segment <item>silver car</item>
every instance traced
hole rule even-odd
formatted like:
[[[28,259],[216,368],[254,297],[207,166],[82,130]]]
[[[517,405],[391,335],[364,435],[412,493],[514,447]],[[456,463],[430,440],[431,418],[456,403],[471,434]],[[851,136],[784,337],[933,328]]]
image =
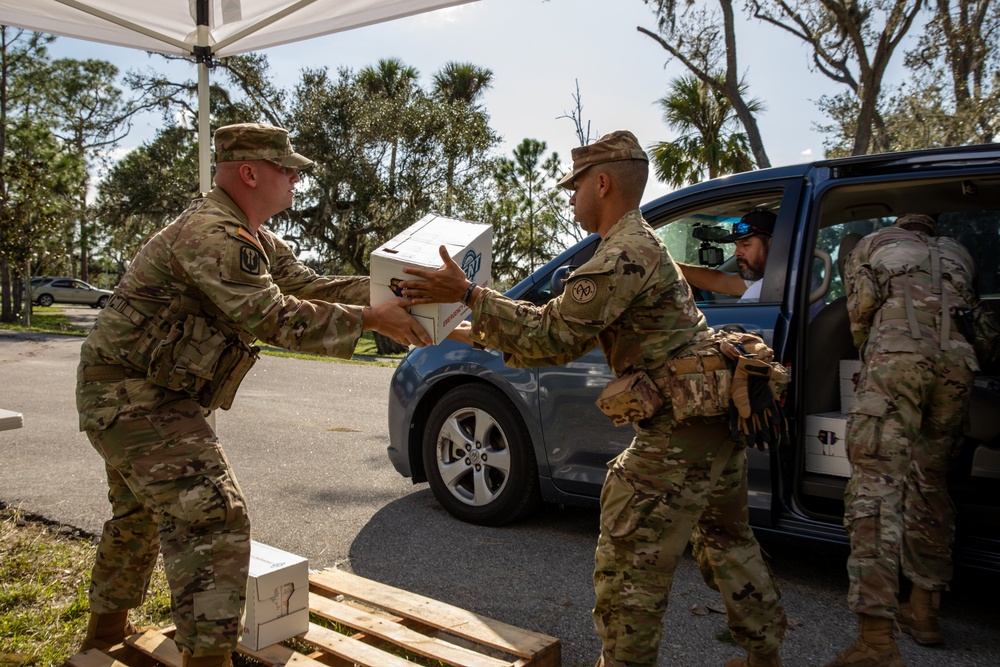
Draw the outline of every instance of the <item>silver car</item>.
[[[32,278],[32,300],[40,306],[47,307],[55,303],[80,304],[88,305],[94,308],[103,308],[113,292],[95,287],[81,280],[61,277],[43,279],[36,284]]]

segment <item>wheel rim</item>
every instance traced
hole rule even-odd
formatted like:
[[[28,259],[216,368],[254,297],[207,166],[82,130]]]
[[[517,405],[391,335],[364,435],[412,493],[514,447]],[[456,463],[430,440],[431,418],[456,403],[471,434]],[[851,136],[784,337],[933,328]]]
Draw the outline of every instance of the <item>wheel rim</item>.
[[[441,427],[436,444],[436,462],[442,481],[451,494],[462,503],[475,507],[485,506],[496,500],[507,486],[511,467],[510,450],[507,438],[498,422],[488,412],[474,408],[464,408],[453,412]]]

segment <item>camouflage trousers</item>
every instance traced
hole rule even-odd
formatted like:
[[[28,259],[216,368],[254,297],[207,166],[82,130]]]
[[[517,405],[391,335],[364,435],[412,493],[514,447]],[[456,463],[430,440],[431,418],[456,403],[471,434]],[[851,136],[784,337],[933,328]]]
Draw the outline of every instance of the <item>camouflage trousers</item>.
[[[675,429],[672,418],[658,417],[637,423],[637,435],[628,449],[611,462],[601,497],[601,530],[595,558],[595,627],[602,641],[602,660],[597,664],[620,667],[656,664],[664,617],[675,570],[693,533],[696,537],[726,606],[728,624],[735,641],[748,652],[771,653],[779,648],[788,625],[778,589],[748,523],[747,492],[747,469],[745,452],[730,440],[726,421],[701,421]]]
[[[98,548],[90,592],[91,610],[99,614],[139,607],[144,597],[159,550],[162,554],[171,592],[176,645],[194,656],[222,655],[232,652],[238,642],[249,568],[250,530],[243,494],[201,408],[186,396],[167,391],[136,378],[113,383],[79,383],[77,395],[82,425],[96,450],[105,460],[113,518],[105,523]],[[112,420],[107,412],[110,405],[117,409]],[[102,415],[99,424],[92,417]]]
[[[851,541],[851,554],[848,561],[849,587],[848,602],[854,613],[894,619],[898,612],[899,570],[918,587],[934,591],[947,589],[953,573],[954,507],[947,491],[946,476],[949,461],[961,445],[962,424],[967,411],[974,374],[966,362],[964,353],[942,353],[934,340],[920,342],[921,352],[889,352],[869,343],[874,348],[862,370],[847,424],[847,451],[852,473],[845,494],[845,525]]]

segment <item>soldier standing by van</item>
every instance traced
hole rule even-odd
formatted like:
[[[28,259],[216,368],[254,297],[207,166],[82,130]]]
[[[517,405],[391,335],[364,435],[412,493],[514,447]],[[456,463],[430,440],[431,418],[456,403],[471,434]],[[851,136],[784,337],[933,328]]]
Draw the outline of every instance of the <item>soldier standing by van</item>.
[[[592,259],[571,274],[562,295],[541,307],[511,299],[468,281],[460,267],[441,249],[445,265],[439,270],[406,269],[423,280],[408,280],[400,285],[415,302],[464,302],[472,308],[472,324],[463,323],[452,337],[504,351],[506,364],[525,367],[560,365],[600,345],[616,378],[602,394],[602,409],[618,424],[632,422],[636,435],[630,447],[610,463],[601,498],[601,524],[594,571],[596,602],[593,618],[603,646],[599,666],[616,667],[656,665],[664,615],[676,566],[694,529],[700,535],[724,600],[732,636],[750,657],[729,659],[726,667],[780,667],[779,648],[788,625],[778,591],[748,523],[746,458],[743,446],[731,440],[727,420],[729,370],[718,356],[697,357],[695,350],[707,351],[712,333],[670,255],[638,210],[648,175],[648,159],[631,131],[616,131],[590,145],[573,149],[573,169],[558,184],[571,191],[575,218],[585,230],[603,237]],[[713,391],[724,403],[710,407],[684,392],[685,381]]]
[[[845,495],[845,525],[851,540],[848,603],[858,617],[858,639],[826,667],[902,667],[904,663],[893,636],[895,621],[920,644],[940,644],[943,640],[938,620],[941,591],[946,590],[953,573],[954,510],[946,486],[947,461],[961,447],[962,427],[978,365],[972,345],[960,332],[953,313],[974,304],[974,262],[966,249],[951,238],[936,236],[937,222],[927,215],[908,214],[861,240],[846,260],[845,281],[852,334],[864,361],[847,426],[847,445],[852,474]],[[899,569],[915,586],[909,603],[897,604]]]
[[[261,224],[291,205],[299,170],[313,163],[293,151],[286,130],[256,123],[220,127],[215,134],[216,188],[196,200],[176,220],[160,230],[141,248],[82,346],[77,388],[80,427],[105,461],[112,512],[99,541],[90,592],[91,617],[82,649],[118,644],[132,630],[127,612],[142,603],[158,553],[162,552],[171,592],[175,637],[185,667],[227,665],[238,641],[249,567],[250,526],[243,495],[206,417],[211,409],[229,409],[239,383],[258,357],[254,339],[298,351],[349,359],[362,332],[373,329],[406,344],[427,345],[430,338],[404,308],[411,303],[403,298],[370,307],[368,277],[324,277],[298,262],[285,243]]]

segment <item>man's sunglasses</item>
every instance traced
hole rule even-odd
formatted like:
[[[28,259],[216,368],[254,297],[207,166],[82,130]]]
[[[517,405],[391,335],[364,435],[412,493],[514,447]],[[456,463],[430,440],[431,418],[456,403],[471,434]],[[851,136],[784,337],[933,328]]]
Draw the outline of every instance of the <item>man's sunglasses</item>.
[[[772,232],[757,227],[747,222],[742,221],[733,224],[732,233],[737,235],[756,234],[762,234],[770,236]]]

